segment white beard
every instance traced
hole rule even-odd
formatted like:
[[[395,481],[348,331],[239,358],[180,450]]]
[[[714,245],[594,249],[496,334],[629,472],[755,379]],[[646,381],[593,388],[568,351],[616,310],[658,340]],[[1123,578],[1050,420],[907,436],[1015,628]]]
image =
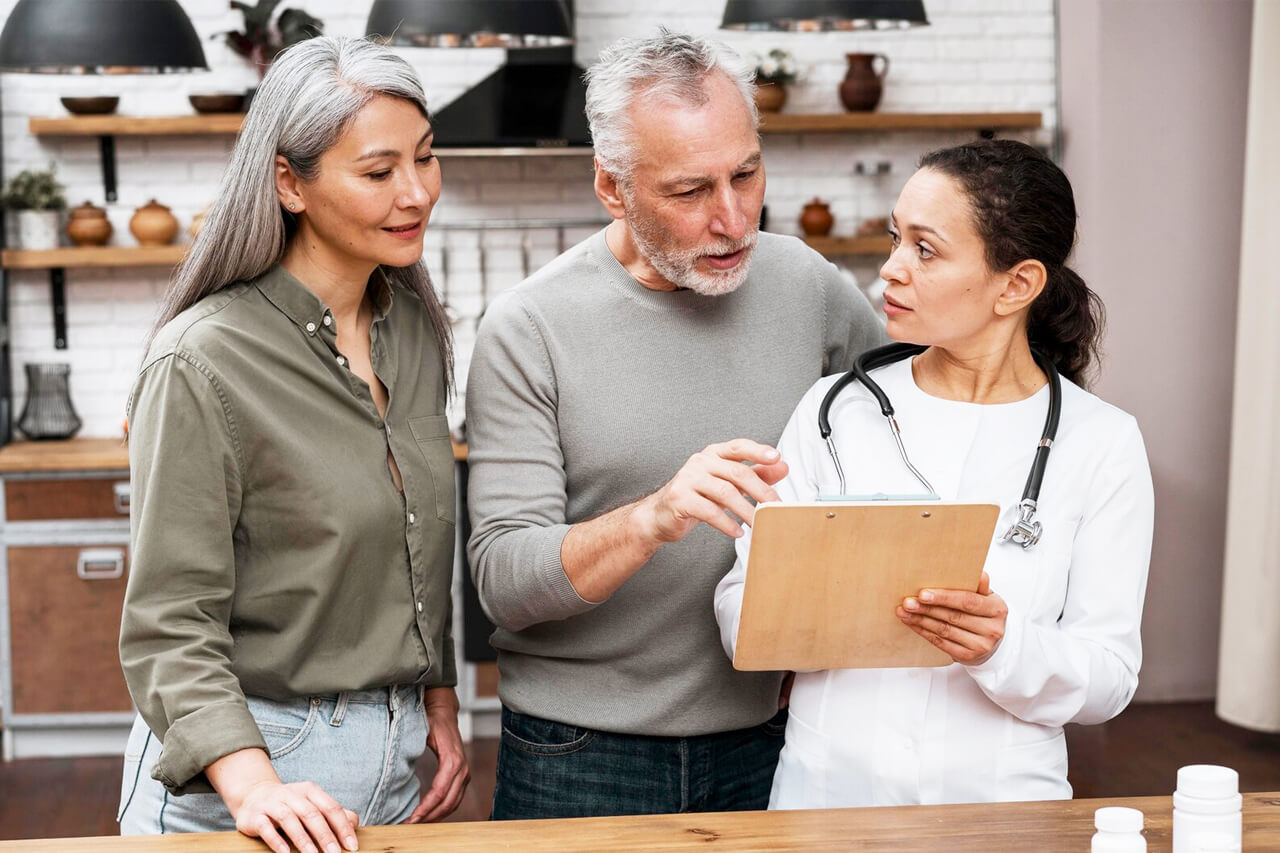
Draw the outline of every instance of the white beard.
[[[649,264],[668,281],[677,286],[707,296],[717,296],[731,293],[745,282],[758,238],[758,229],[754,227],[739,240],[721,240],[711,245],[689,249],[671,249],[669,235],[659,226],[642,216],[628,215],[627,222],[636,246]],[[705,256],[730,254],[745,249],[744,257],[736,266],[728,270],[703,272],[696,265]]]

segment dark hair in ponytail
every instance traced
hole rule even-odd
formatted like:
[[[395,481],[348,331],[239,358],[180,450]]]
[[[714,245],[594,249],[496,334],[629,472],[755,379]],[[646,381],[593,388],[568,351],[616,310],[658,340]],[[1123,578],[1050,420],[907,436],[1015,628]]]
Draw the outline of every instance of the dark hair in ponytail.
[[[1071,185],[1062,170],[1035,147],[1014,140],[982,140],[925,154],[919,165],[947,175],[959,183],[972,206],[974,224],[985,245],[987,265],[994,270],[1006,270],[1027,259],[1040,261],[1048,271],[1045,288],[1030,307],[1027,329],[1030,345],[1050,358],[1062,375],[1081,386],[1097,364],[1104,317],[1102,302],[1079,275],[1065,265],[1075,240],[1076,211]]]

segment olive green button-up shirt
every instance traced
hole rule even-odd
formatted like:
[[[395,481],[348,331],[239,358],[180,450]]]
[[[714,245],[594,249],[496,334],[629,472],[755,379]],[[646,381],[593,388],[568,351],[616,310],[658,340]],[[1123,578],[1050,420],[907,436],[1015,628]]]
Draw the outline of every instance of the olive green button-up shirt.
[[[244,700],[245,694],[284,699],[396,684],[449,685],[456,683],[450,595],[454,545],[454,464],[445,414],[446,388],[439,348],[424,306],[414,293],[375,273],[370,286],[376,307],[371,332],[372,367],[388,391],[387,418],[380,417],[367,384],[350,371],[336,344],[336,325],[326,305],[278,265],[253,282],[234,284],[207,297],[166,325],[151,346],[129,401],[132,559],[119,646],[123,668],[135,704],[165,748],[152,774],[174,792],[209,790],[202,768],[235,749],[266,746]],[[405,490],[399,491],[388,468],[388,451],[395,459]]]

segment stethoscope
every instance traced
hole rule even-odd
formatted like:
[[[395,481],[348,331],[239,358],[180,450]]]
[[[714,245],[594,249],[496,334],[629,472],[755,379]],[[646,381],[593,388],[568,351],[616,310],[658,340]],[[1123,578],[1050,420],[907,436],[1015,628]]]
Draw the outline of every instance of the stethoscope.
[[[818,426],[836,469],[841,495],[846,492],[846,481],[832,435],[829,411],[835,399],[845,387],[855,380],[860,382],[876,399],[890,427],[899,453],[905,465],[933,497],[938,493],[910,460],[906,452],[894,414],[894,409],[887,395],[869,375],[870,371],[926,351],[926,346],[904,343],[892,343],[863,353],[857,360],[852,370],[843,375],[827,392],[818,410]],[[1056,436],[1061,410],[1061,383],[1059,375],[1051,360],[1033,349],[1032,356],[1049,379],[1050,389],[1049,409],[1030,472],[1018,508],[1018,518],[1004,534],[1001,541],[1014,543],[1027,550],[1040,540],[1042,524],[1035,518],[1039,494],[1050,451]]]

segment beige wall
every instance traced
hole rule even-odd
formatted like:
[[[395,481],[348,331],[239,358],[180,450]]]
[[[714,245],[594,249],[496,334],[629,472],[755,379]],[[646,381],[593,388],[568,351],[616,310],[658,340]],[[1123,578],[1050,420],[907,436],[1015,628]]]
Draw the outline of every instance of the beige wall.
[[[1148,700],[1206,698],[1214,695],[1217,664],[1241,216],[1243,161],[1252,7],[1250,0],[1060,0],[1059,13],[1062,161],[1075,189],[1080,215],[1076,267],[1107,304],[1109,325],[1104,370],[1096,392],[1137,416],[1146,440],[1156,489],[1156,530],[1143,630],[1145,656],[1138,698]]]

